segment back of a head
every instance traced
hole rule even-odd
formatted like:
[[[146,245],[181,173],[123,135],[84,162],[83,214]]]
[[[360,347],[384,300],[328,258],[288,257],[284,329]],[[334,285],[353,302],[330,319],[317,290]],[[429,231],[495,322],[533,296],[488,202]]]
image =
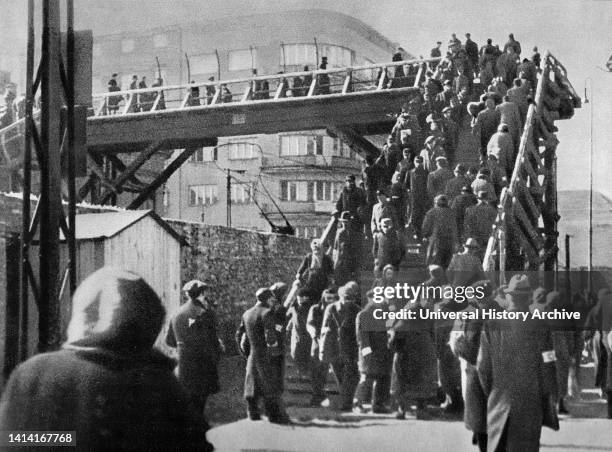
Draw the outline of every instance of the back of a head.
[[[67,333],[67,343],[78,346],[89,347],[98,347],[116,351],[123,351],[134,353],[145,351],[151,348],[161,329],[165,314],[164,307],[154,290],[138,275],[132,272],[114,267],[105,267],[89,275],[80,285],[74,294],[72,314]]]

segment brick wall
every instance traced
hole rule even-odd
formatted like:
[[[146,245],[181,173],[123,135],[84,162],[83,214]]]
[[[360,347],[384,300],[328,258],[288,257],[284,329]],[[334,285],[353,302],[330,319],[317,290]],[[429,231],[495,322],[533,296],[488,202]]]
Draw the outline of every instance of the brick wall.
[[[217,311],[219,315],[221,335],[229,350],[233,348],[233,336],[243,312],[255,303],[254,293],[259,287],[269,286],[278,280],[290,284],[304,255],[309,251],[309,241],[288,236],[257,232],[171,220],[167,220],[176,231],[185,237],[190,246],[182,249],[182,282],[198,279],[211,284],[213,295],[218,304]]]
[[[288,236],[265,233],[166,219],[171,226],[188,241],[189,246],[183,247],[181,254],[181,278],[182,284],[192,279],[199,279],[212,285],[212,290],[218,305],[217,310],[219,315],[221,334],[230,352],[233,348],[233,335],[243,312],[254,303],[254,293],[259,287],[268,286],[277,281],[283,281],[290,284],[304,255],[309,251],[309,241]],[[21,225],[21,198],[0,194],[0,226],[2,231],[19,233]],[[4,237],[0,236],[0,306],[0,318],[6,311],[6,254],[4,250]],[[114,210],[113,208],[87,205],[78,206],[79,213]],[[0,326],[0,351],[4,349],[4,335]]]

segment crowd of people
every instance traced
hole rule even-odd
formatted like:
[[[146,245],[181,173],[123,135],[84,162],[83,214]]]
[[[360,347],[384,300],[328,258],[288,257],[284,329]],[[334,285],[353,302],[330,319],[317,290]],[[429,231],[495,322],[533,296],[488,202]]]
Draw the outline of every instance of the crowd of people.
[[[286,356],[290,356],[299,373],[310,377],[311,405],[344,411],[390,413],[403,420],[409,412],[424,420],[440,414],[440,407],[451,416],[463,416],[466,427],[473,432],[473,443],[482,451],[538,451],[542,425],[559,429],[558,413],[567,413],[566,398],[572,389],[568,382],[579,367],[586,341],[599,368],[597,383],[608,400],[608,416],[612,417],[612,293],[602,288],[592,306],[589,294],[568,301],[560,292],[544,290],[526,274],[513,275],[506,286],[496,287],[483,270],[482,261],[502,188],[510,179],[527,108],[533,96],[539,63],[537,51],[530,60],[520,60],[521,47],[511,34],[503,52],[489,40],[479,51],[468,33],[464,44],[453,34],[445,58],[431,64],[420,94],[405,105],[379,156],[365,161],[361,185],[350,175],[336,203],[337,229],[329,255],[324,242],[314,239],[295,276],[294,289],[282,281],[256,290],[253,305],[242,316],[235,334],[237,349],[247,358],[243,393],[249,420],[261,420],[263,410],[271,423],[291,424],[283,402]],[[162,328],[164,312],[158,296],[138,275],[106,267],[87,278],[75,293],[67,342],[60,351],[33,357],[14,371],[0,400],[0,430],[78,431],[80,445],[117,449],[178,450],[213,449],[206,441],[204,411],[208,397],[220,390],[218,364],[226,346],[218,338],[217,316],[210,286],[196,279],[183,285],[184,303],[171,319],[164,343],[178,351],[177,381],[172,375],[175,363],[154,351],[153,345]],[[428,313],[490,312],[513,313],[581,310],[583,319],[513,321],[500,316],[486,321],[482,315],[460,321],[435,318]],[[426,266],[430,276],[423,281],[400,274],[408,240],[427,241]],[[458,138],[468,113],[479,145],[473,152],[481,156],[478,167],[457,162]],[[433,289],[414,299],[401,298],[394,289],[402,283]],[[330,369],[338,385],[338,400],[330,401],[325,389]],[[460,299],[445,289],[471,288],[480,295]],[[416,316],[403,318],[389,314],[410,310]],[[141,108],[149,101],[137,98],[133,108]],[[375,280],[364,288],[370,270]],[[431,55],[441,57],[440,42]]]

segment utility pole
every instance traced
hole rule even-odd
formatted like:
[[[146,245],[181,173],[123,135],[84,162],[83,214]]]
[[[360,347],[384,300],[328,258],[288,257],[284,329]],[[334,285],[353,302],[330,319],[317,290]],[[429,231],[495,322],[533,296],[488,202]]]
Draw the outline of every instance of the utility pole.
[[[231,227],[231,211],[232,207],[231,202],[232,204],[231,195],[231,181],[232,177],[231,172],[234,172],[238,174],[242,174],[246,173],[246,170],[234,170],[226,167],[226,192],[227,190],[226,197],[226,223],[227,227]]]

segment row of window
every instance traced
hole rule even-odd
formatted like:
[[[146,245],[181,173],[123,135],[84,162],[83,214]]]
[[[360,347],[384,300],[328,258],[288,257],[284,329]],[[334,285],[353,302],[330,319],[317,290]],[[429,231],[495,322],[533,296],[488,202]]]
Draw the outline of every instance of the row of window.
[[[295,226],[295,236],[299,238],[303,238],[307,239],[318,238],[322,235],[324,228],[316,226]]]
[[[218,186],[215,184],[206,184],[202,185],[193,185],[189,186],[189,206],[196,206],[200,205],[207,206],[214,205],[218,200]],[[253,185],[248,183],[234,183],[231,187],[231,202],[238,204],[252,204]]]
[[[299,43],[295,44],[285,44],[280,47],[280,66],[289,65],[310,65],[314,70],[318,64],[316,55],[327,57],[329,67],[345,67],[352,66],[355,58],[355,51],[341,46],[326,44],[322,44],[317,47],[312,43]],[[228,70],[233,71],[239,71],[257,68],[257,48],[232,50],[228,52]],[[194,77],[217,73],[218,67],[218,58],[216,53],[206,53],[190,56],[190,66]],[[125,54],[136,52],[136,38],[126,38],[121,41],[121,52]],[[169,47],[169,38],[166,33],[153,35],[153,48],[160,48]],[[93,57],[102,57],[102,48],[100,44],[93,44]]]
[[[280,138],[280,156],[291,156],[324,155],[324,149],[326,150],[325,154],[339,157],[350,158],[355,158],[355,153],[341,139],[317,135],[311,135],[298,134],[294,135],[282,135]],[[244,141],[238,141],[224,144],[222,146],[227,149],[227,155],[230,160],[235,160],[252,159],[258,157],[258,147],[254,144]],[[218,157],[218,150],[214,147],[200,148],[191,156],[191,163],[202,163],[216,161]]]
[[[284,201],[300,201],[304,202],[321,201],[333,201],[338,197],[343,185],[343,182],[325,181],[280,181],[280,188],[281,193],[280,198]],[[189,185],[189,206],[196,206],[200,205],[205,206],[214,205],[218,200],[218,185],[214,184]],[[240,204],[249,204],[253,203],[254,190],[253,184],[247,183],[233,183],[231,187],[231,199],[233,203]]]
[[[318,65],[317,60],[317,51],[320,57],[327,57],[328,67],[348,67],[353,65],[354,57],[354,52],[350,49],[341,46],[324,44],[317,47],[312,43],[301,43],[297,44],[285,44],[281,46],[280,53],[280,65],[310,65],[314,67]]]
[[[322,201],[332,201],[336,199],[343,186],[343,182],[321,181],[280,181],[280,197],[282,201],[299,201],[303,202]]]

